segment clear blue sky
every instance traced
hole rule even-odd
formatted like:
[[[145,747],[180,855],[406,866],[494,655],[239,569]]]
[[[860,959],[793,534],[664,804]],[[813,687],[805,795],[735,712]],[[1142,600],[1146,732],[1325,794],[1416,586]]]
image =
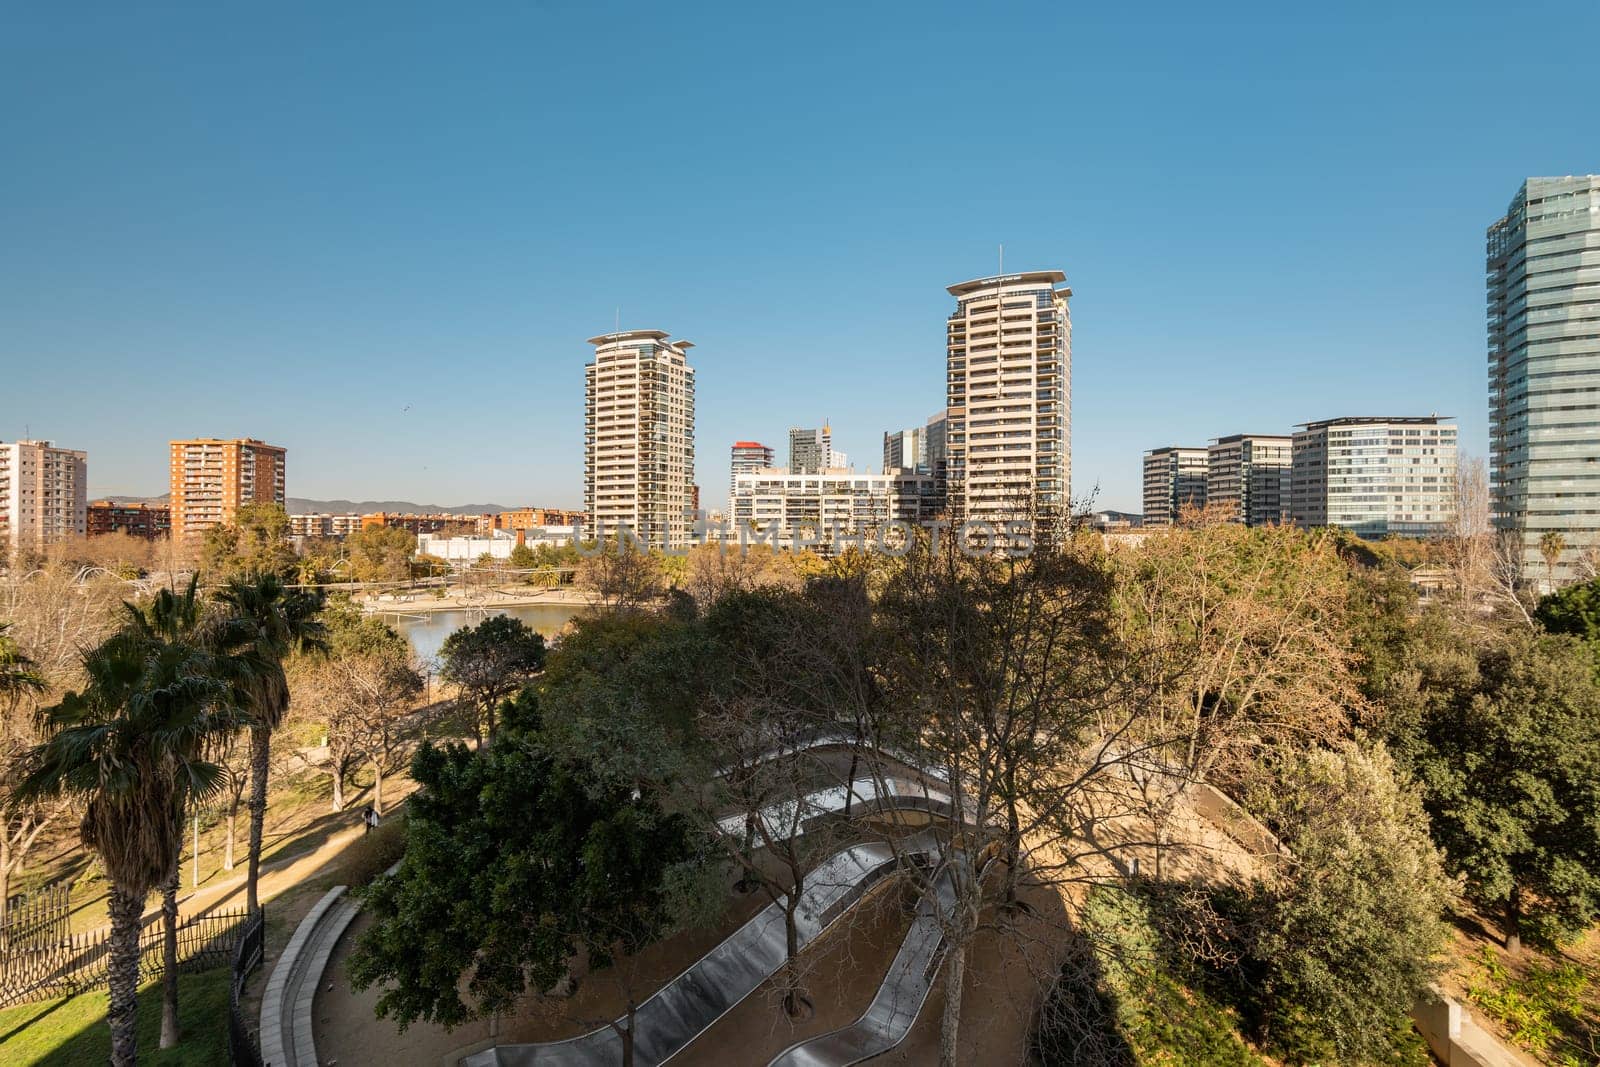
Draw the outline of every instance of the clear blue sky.
[[[612,328],[662,328],[697,342],[699,479],[712,506],[726,497],[728,444],[753,437],[783,449],[787,427],[828,419],[858,467],[879,464],[881,431],[917,423],[942,405],[945,285],[993,272],[999,242],[1009,269],[1063,268],[1074,290],[1073,490],[1100,487],[1099,506],[1137,509],[1141,450],[1342,414],[1438,412],[1459,417],[1466,451],[1487,450],[1482,235],[1527,175],[1600,171],[1600,115],[1594,79],[1600,7],[1590,4],[1262,5],[639,4],[10,5],[0,40],[0,439],[31,433],[88,450],[94,490],[164,492],[166,440],[179,435],[257,436],[289,447],[291,495],[574,505],[581,501],[584,338]]]

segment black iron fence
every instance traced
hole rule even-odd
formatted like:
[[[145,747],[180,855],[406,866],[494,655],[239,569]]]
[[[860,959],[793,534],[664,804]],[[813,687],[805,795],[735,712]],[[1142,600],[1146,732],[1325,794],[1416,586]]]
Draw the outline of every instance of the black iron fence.
[[[244,984],[250,974],[261,964],[264,953],[264,910],[258,909],[245,925],[234,952],[230,997],[229,1038],[230,1062],[236,1067],[263,1067],[258,1034],[241,1011],[241,999]]]
[[[108,928],[61,936],[49,943],[0,949],[0,1007],[79,992],[105,983],[109,968],[111,935]],[[181,922],[177,931],[179,967],[184,971],[201,970],[229,963],[246,927],[247,912],[241,909],[202,913]],[[163,929],[159,914],[147,919],[140,935],[140,980],[156,977],[163,972]]]
[[[58,943],[67,936],[71,911],[69,886],[64,882],[56,882],[27,893],[8,897],[0,914],[0,952],[44,947]]]

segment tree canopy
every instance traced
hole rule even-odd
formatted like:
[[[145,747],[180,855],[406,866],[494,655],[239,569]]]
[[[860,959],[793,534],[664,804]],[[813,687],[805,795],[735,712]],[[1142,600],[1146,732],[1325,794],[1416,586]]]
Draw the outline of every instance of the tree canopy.
[[[536,697],[528,691],[506,706],[504,725],[495,745],[477,753],[460,744],[423,746],[413,761],[412,775],[422,788],[409,809],[406,855],[395,875],[380,878],[363,895],[376,920],[351,959],[351,975],[359,989],[381,982],[378,1013],[406,1025],[420,1019],[451,1026],[512,1008],[525,994],[549,990],[570,977],[570,963],[582,953],[598,969],[658,938],[698,912],[695,876],[702,848],[687,819],[626,787],[598,779],[581,763],[556,758],[542,740]]]
[[[493,615],[474,626],[463,627],[450,635],[441,646],[441,679],[459,686],[474,735],[481,743],[485,736],[492,742],[496,732],[495,710],[500,702],[515,693],[544,667],[546,650],[543,636],[511,615]]]
[[[1477,650],[1475,665],[1456,664],[1422,715],[1414,763],[1427,791],[1427,806],[1452,868],[1465,877],[1468,894],[1481,905],[1502,910],[1509,935],[1516,936],[1526,918],[1542,938],[1559,941],[1592,926],[1600,912],[1600,725],[1600,690],[1591,649],[1571,636],[1514,633]]]

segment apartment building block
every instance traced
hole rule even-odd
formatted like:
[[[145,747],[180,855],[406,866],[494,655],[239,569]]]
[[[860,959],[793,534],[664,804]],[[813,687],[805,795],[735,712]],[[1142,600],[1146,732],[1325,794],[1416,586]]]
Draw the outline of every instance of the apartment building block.
[[[1292,438],[1280,435],[1237,434],[1216,439],[1208,446],[1206,494],[1207,504],[1230,521],[1252,526],[1287,523],[1291,518]]]
[[[87,530],[87,453],[55,447],[49,440],[20,440],[0,443],[0,547],[12,552],[74,536],[84,536]]]
[[[1070,322],[1064,272],[1055,269],[976,279],[948,287],[958,304],[947,320],[947,458],[946,481],[949,513],[953,522],[984,521],[992,524],[1033,518],[1055,527],[1067,520],[1070,507]]]
[[[670,340],[667,331],[639,330],[602,335],[588,340],[594,348],[593,360],[586,365],[585,490],[588,536],[613,537],[623,528],[651,548],[677,547],[691,542],[695,518],[694,435],[695,407],[694,371],[686,361],[691,342]]]
[[[1143,525],[1157,527],[1175,525],[1185,507],[1203,509],[1207,502],[1208,448],[1172,446],[1145,451],[1143,459]]]
[[[171,528],[171,511],[167,505],[144,502],[121,502],[110,500],[96,500],[87,505],[86,528],[88,537],[119,533],[148,540],[156,540],[169,537]]]
[[[252,504],[285,504],[286,449],[254,439],[222,439],[208,438],[170,441],[170,490],[169,501],[172,536],[181,541],[202,535],[207,529],[232,522],[240,507]]]
[[[1427,417],[1344,417],[1305,423],[1292,438],[1291,512],[1295,523],[1306,527],[1339,526],[1374,540],[1391,534],[1406,536],[1441,536],[1451,531],[1455,518],[1457,431],[1447,418]]]

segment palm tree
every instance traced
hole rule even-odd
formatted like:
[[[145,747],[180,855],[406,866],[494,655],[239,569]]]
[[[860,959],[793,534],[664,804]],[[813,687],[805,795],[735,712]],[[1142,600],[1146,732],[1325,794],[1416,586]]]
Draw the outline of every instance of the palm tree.
[[[17,794],[24,799],[75,796],[86,803],[79,835],[85,847],[99,854],[109,882],[110,947],[108,1020],[112,1038],[112,1064],[120,1067],[136,1063],[136,1021],[141,919],[146,896],[175,869],[182,845],[182,818],[187,803],[215,791],[221,769],[199,757],[207,740],[233,720],[231,688],[215,674],[212,654],[194,642],[153,637],[131,622],[82,658],[86,684],[43,713],[49,739],[34,748]]]
[[[247,635],[251,664],[237,684],[240,705],[249,713],[251,724],[251,782],[247,888],[247,907],[252,914],[258,906],[258,885],[269,767],[271,733],[280,726],[289,709],[290,695],[283,661],[295,650],[322,647],[324,630],[317,618],[322,606],[321,594],[289,589],[276,573],[260,572],[231,578],[215,596],[229,610],[234,624]]]
[[[21,650],[14,639],[9,636],[10,623],[0,623],[0,699],[8,702],[27,693],[42,691],[47,686],[44,679],[34,668],[34,663]]]
[[[1550,530],[1541,535],[1539,543],[1540,552],[1547,566],[1547,592],[1553,592],[1555,587],[1554,576],[1554,568],[1566,546],[1565,536],[1560,531]]]
[[[192,747],[180,755],[191,760],[213,755],[239,722],[233,682],[249,667],[249,658],[234,654],[244,652],[245,635],[233,621],[207,616],[198,594],[198,576],[194,576],[182,593],[162,588],[149,603],[139,607],[125,603],[124,633],[147,648],[186,645],[195,653],[194,669],[203,669],[220,684],[227,684],[227,699],[221,698],[215,710],[215,731],[210,734],[196,733],[187,738]],[[175,838],[180,842],[180,851],[173,854],[171,868],[161,881],[163,929],[163,1010],[159,1044],[162,1049],[174,1048],[179,1039],[178,1012],[177,948],[179,865],[185,811],[176,810]],[[227,773],[220,766],[219,788]]]

